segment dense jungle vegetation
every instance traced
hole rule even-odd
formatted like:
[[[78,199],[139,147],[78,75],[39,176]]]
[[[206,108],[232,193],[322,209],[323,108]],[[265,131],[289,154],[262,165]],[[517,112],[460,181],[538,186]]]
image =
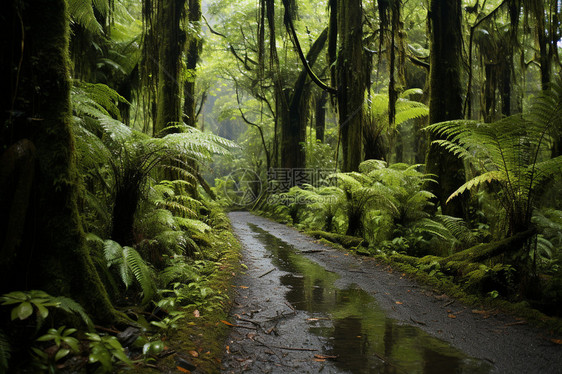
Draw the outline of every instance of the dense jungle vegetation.
[[[535,308],[552,317],[560,317],[562,301],[562,87],[560,53],[562,5],[559,0],[205,0],[8,0],[0,15],[0,75],[2,80],[0,130],[0,371],[111,372],[124,365],[148,369],[170,349],[165,343],[179,326],[211,324],[204,316],[223,313],[228,305],[228,277],[237,271],[235,244],[224,209],[233,208],[253,209],[364,255],[377,256],[455,284],[482,298],[501,299]]]

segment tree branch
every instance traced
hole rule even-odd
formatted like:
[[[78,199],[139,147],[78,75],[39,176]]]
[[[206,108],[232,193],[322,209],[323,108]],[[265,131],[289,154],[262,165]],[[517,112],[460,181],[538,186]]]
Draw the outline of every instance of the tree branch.
[[[270,167],[270,157],[265,140],[264,133],[263,135],[263,130],[260,125],[254,123],[247,119],[242,110],[240,100],[239,94],[237,85],[235,87],[236,95],[238,106],[239,111],[243,120],[248,124],[257,128],[259,132],[266,157],[267,169],[268,171]]]
[[[289,5],[286,0],[282,0],[285,7],[285,25],[289,34],[292,36],[292,40],[294,45],[307,72],[310,77],[320,88],[329,92],[333,94],[337,94],[337,89],[329,86],[320,80],[312,70],[304,54],[297,36],[295,28],[291,18],[289,15]]]

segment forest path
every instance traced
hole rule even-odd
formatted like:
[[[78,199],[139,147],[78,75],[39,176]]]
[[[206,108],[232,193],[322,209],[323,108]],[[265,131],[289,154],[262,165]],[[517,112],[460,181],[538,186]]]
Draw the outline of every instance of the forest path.
[[[546,333],[511,317],[484,310],[476,310],[424,287],[370,258],[360,257],[325,246],[292,228],[246,212],[234,212],[229,214],[235,234],[243,244],[243,263],[249,268],[235,279],[236,295],[231,313],[232,331],[226,343],[226,353],[223,359],[223,373],[249,372],[254,373],[453,373],[560,373],[562,366],[562,346],[552,343]]]

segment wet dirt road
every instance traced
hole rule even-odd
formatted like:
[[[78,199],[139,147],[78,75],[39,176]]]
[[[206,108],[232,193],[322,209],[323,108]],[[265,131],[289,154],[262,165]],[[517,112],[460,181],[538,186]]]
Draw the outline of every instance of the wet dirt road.
[[[508,316],[494,315],[465,306],[454,300],[423,287],[369,258],[359,257],[325,246],[289,227],[245,212],[232,212],[230,218],[236,235],[243,244],[244,250],[242,262],[249,268],[236,279],[236,296],[231,314],[232,331],[226,342],[223,373],[489,373],[562,373],[562,347],[551,342],[547,334]]]

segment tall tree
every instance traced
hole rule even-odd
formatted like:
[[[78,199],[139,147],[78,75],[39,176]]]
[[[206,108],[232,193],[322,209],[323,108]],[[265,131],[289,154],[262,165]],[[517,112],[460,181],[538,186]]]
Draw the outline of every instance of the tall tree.
[[[9,85],[9,94],[3,96],[0,104],[1,142],[2,158],[0,162],[0,216],[2,243],[0,263],[1,291],[40,288],[52,294],[70,296],[81,302],[97,320],[109,322],[114,321],[116,314],[95,269],[86,246],[77,205],[79,186],[71,127],[71,119],[69,67],[69,24],[65,0],[14,0],[4,5],[1,25],[0,44],[3,48],[0,69]],[[21,233],[10,247],[4,240],[11,234],[6,230],[14,220],[13,210],[25,216],[17,222]],[[19,183],[27,178],[12,177],[25,172],[20,166],[33,167],[35,172],[22,184],[32,189],[28,196],[18,195]]]
[[[156,115],[156,119],[153,133],[157,134],[172,123],[180,122],[182,118],[181,113],[181,105],[180,76],[181,58],[186,39],[185,33],[181,28],[181,24],[182,20],[185,16],[185,6],[186,0],[161,0],[159,4],[157,22],[157,34],[159,47],[158,54],[159,71],[158,76],[158,94]]]
[[[310,93],[309,74],[314,74],[310,70],[317,60],[326,43],[328,36],[328,29],[325,29],[318,37],[311,47],[305,59],[306,62],[294,84],[292,92],[284,92],[285,98],[283,102],[288,104],[287,107],[281,105],[282,110],[280,114],[281,132],[281,166],[285,168],[304,168],[306,159],[304,150],[302,146],[306,139],[306,123]],[[291,9],[291,2],[288,0],[284,0],[285,10],[285,22],[287,30],[292,37],[297,50],[302,54],[300,44],[292,20],[294,13]]]
[[[184,106],[183,110],[184,118],[184,122],[189,126],[196,127],[197,123],[195,84],[195,75],[198,61],[201,50],[202,42],[199,35],[201,18],[202,19],[201,0],[188,0],[188,20],[192,31],[188,36],[186,59],[187,78],[184,84]]]
[[[431,0],[429,14],[431,47],[430,56],[430,78],[429,124],[462,118],[462,93],[460,76],[461,72],[461,55],[462,49],[461,0]],[[430,187],[440,203],[443,213],[459,217],[463,216],[463,207],[460,199],[456,199],[447,204],[447,198],[459,187],[465,182],[465,176],[463,162],[454,155],[435,144],[430,144],[426,160],[426,172],[435,175],[438,183]],[[430,135],[430,142],[437,139],[435,135]]]
[[[363,105],[367,79],[364,67],[365,60],[362,42],[363,12],[361,0],[339,0],[332,3],[331,12],[335,12],[337,19],[338,45],[335,77],[336,81],[340,132],[343,156],[342,170],[345,172],[358,170],[359,165],[363,160]],[[331,21],[330,26],[335,26]],[[337,4],[337,8],[332,7]]]

